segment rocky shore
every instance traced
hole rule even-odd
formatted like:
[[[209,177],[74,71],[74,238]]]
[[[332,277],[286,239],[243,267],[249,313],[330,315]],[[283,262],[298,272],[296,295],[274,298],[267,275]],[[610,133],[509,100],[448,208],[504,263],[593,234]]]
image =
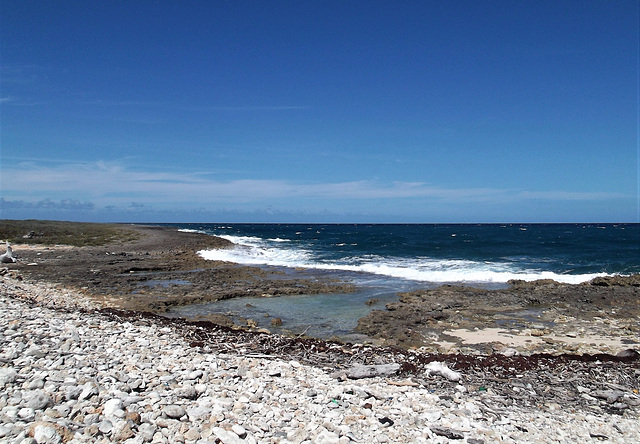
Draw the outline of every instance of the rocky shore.
[[[578,285],[561,284],[550,280],[528,282],[512,280],[508,289],[494,290],[452,285],[400,294],[398,302],[387,304],[385,310],[375,310],[359,321],[357,331],[379,339],[380,344],[408,347],[418,347],[425,351],[434,352],[491,353],[496,351],[527,354],[536,353],[616,353],[627,348],[640,349],[640,275],[603,277]]]
[[[231,263],[205,260],[197,254],[198,250],[231,247],[231,243],[224,239],[193,232],[181,232],[168,227],[131,225],[118,225],[113,240],[100,245],[74,246],[45,243],[37,244],[33,241],[46,241],[46,230],[42,238],[16,239],[27,243],[13,245],[18,262],[9,266],[12,271],[32,280],[56,283],[78,290],[102,305],[124,309],[163,312],[172,306],[193,304],[245,296],[280,296],[329,292],[337,293],[354,291],[352,285],[328,280],[301,278],[286,276],[275,270],[268,272],[258,267],[243,266]],[[77,238],[83,233],[77,233],[76,224],[68,223],[69,238]],[[25,222],[22,232],[31,227]],[[54,239],[64,241],[64,235]]]
[[[382,442],[478,443],[505,442],[640,442],[639,403],[640,373],[637,357],[630,352],[624,357],[605,356],[580,359],[568,357],[490,357],[428,356],[413,352],[310,341],[300,343],[259,333],[237,332],[203,323],[172,323],[152,315],[103,309],[82,295],[63,288],[18,280],[5,273],[0,283],[0,441],[10,443],[145,443],[174,443],[311,442],[315,443]],[[319,362],[314,355],[325,356]]]
[[[640,442],[640,360],[638,354],[638,277],[605,279],[578,286],[559,285],[553,282],[514,282],[509,289],[495,291],[449,286],[400,295],[400,301],[361,320],[359,327],[374,339],[368,344],[347,344],[302,337],[285,337],[231,325],[229,320],[191,321],[161,317],[162,312],[172,305],[215,300],[249,294],[271,296],[329,291],[351,291],[349,284],[279,274],[255,268],[202,260],[195,252],[202,248],[226,248],[225,240],[158,227],[120,226],[114,231],[83,229],[84,241],[108,237],[108,243],[78,247],[38,244],[30,238],[14,249],[19,261],[0,269],[0,442],[28,444],[70,442],[242,443],[453,442]],[[63,230],[61,239],[72,237]]]

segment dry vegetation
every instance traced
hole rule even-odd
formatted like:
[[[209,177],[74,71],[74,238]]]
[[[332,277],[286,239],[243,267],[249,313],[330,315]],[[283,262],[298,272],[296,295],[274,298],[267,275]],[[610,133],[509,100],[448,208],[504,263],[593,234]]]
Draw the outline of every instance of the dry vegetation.
[[[136,232],[114,224],[80,223],[76,222],[33,220],[0,220],[0,240],[7,240],[13,244],[21,244],[26,243],[31,244],[54,245],[91,246],[99,246],[116,243],[127,242],[134,240],[139,236]]]

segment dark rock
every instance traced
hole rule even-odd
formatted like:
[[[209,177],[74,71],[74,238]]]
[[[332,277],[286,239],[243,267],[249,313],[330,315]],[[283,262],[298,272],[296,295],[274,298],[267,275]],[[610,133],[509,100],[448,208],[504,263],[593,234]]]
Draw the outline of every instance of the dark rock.
[[[640,358],[640,353],[632,349],[625,349],[627,350],[623,350],[616,354],[617,357],[621,358],[625,358],[636,359]]]
[[[435,426],[430,426],[430,430],[437,435],[447,437],[445,438],[458,440],[459,439],[464,439],[464,436],[462,432],[445,427]]]

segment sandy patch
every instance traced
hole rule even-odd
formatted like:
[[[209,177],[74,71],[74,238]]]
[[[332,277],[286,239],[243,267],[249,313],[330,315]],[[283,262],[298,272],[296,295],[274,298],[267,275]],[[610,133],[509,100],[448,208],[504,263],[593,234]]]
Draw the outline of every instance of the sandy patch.
[[[530,331],[524,330],[519,333],[513,333],[500,328],[486,328],[475,330],[459,329],[446,331],[445,334],[459,338],[465,344],[478,344],[501,343],[507,346],[516,347],[526,347],[541,344],[547,342],[555,342],[569,344],[582,345],[603,346],[622,349],[626,348],[622,342],[622,338],[618,337],[608,337],[597,335],[588,335],[570,336],[559,334],[549,334],[538,336],[531,336]]]

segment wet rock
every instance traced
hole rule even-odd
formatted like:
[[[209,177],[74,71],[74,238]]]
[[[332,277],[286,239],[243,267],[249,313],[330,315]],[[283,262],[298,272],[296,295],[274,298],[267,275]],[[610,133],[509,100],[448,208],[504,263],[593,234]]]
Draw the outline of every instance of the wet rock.
[[[630,349],[626,349],[617,353],[616,356],[620,358],[636,359],[640,358],[640,352],[639,354],[636,350]]]

